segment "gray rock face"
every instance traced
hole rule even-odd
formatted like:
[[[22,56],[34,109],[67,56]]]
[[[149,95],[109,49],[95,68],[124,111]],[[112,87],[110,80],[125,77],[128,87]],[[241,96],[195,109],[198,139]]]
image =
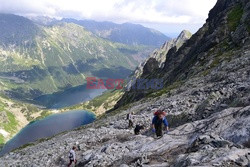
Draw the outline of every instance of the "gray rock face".
[[[156,63],[157,61],[157,66],[154,66],[154,68],[151,68],[151,70],[159,68],[163,68],[164,67],[164,63],[166,60],[166,55],[170,49],[174,48],[174,47],[178,50],[187,40],[191,38],[192,34],[187,30],[183,30],[179,35],[177,38],[171,40],[164,43],[160,49],[156,49],[149,57],[148,59],[147,59],[138,66],[134,73],[134,77],[136,78],[140,78],[140,77],[143,73],[143,71],[147,73],[151,73],[148,71],[144,70],[144,69],[147,64],[151,64],[152,59],[155,59]]]

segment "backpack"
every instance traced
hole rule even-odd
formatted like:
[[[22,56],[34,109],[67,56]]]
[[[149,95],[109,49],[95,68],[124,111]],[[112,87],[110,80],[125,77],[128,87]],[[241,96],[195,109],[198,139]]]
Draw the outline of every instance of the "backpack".
[[[127,114],[127,120],[131,119],[130,118],[130,114]]]
[[[69,159],[72,160],[73,160],[73,155],[71,151],[69,153]]]
[[[154,116],[158,116],[160,113],[160,111],[158,109],[155,113],[154,111]]]
[[[154,111],[154,116],[157,116],[161,114],[167,115],[166,114],[164,111],[158,110],[155,112]]]

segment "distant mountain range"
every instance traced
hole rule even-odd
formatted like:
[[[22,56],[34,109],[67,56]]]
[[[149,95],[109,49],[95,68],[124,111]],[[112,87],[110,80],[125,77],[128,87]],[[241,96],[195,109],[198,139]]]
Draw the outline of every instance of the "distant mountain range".
[[[92,27],[85,28],[81,25],[73,23],[74,20],[65,19],[61,21],[51,20],[41,17],[33,21],[24,17],[11,14],[0,14],[0,80],[2,85],[1,90],[19,99],[33,98],[44,94],[48,94],[86,83],[85,77],[90,76],[95,76],[101,78],[113,77],[120,78],[124,78],[129,75],[140,62],[153,50],[155,46],[140,45],[147,43],[137,42],[141,39],[153,42],[149,38],[155,39],[160,44],[159,36],[161,36],[163,41],[169,39],[157,32],[139,25],[127,24],[119,25],[121,28],[121,33],[124,38],[120,38],[119,34],[112,33],[112,38],[117,39],[121,39],[120,43],[101,37],[95,33],[91,33],[97,31],[97,27],[91,31],[87,31]],[[138,26],[138,31],[145,31],[144,35],[135,36],[128,30]],[[126,32],[128,35],[128,40],[124,40]],[[109,23],[109,25],[118,26],[117,24]],[[103,31],[109,27],[103,27]]]
[[[170,38],[158,31],[153,29],[147,28],[141,25],[137,24],[128,23],[118,24],[111,22],[106,21],[102,22],[98,22],[93,20],[78,20],[70,18],[64,18],[61,20],[57,20],[52,18],[39,16],[37,17],[31,17],[30,19],[39,24],[44,25],[53,25],[61,22],[72,23],[82,26],[87,30],[98,36],[102,38],[107,39],[113,42],[117,42],[129,45],[144,45],[158,47],[162,45],[165,41],[170,40]]]
[[[114,42],[125,43],[123,44],[134,45],[143,45],[156,46],[160,46],[166,41],[171,39],[162,33],[156,30],[147,28],[141,25],[137,24],[126,23],[122,24],[117,24],[110,22],[98,22],[91,20],[84,20],[66,19],[62,19],[63,22],[72,23],[74,23],[82,26],[93,33],[103,38],[108,39]]]

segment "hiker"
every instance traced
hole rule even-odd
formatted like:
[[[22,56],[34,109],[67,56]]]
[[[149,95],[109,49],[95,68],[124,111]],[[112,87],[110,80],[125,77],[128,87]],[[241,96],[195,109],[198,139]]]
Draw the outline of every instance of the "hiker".
[[[127,115],[127,119],[129,122],[128,128],[132,128],[133,126],[132,118],[133,112],[132,113],[128,113]]]
[[[154,117],[152,121],[152,131],[157,134],[155,135],[158,137],[162,137],[163,135],[163,124],[167,132],[168,132],[169,129],[167,120],[165,116],[166,116],[166,113],[163,111],[159,110],[154,113]]]
[[[140,131],[140,130],[144,129],[144,126],[143,125],[139,125],[137,124],[134,129],[134,131],[135,135],[139,135]]]
[[[69,157],[70,163],[69,161],[68,167],[70,167],[73,162],[76,164],[77,163],[76,156],[75,152],[76,148],[77,147],[73,146],[69,153]]]

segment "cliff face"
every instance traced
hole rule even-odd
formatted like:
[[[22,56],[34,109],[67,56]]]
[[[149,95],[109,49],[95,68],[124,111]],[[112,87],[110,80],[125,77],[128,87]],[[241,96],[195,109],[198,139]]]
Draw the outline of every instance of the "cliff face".
[[[166,55],[170,49],[176,47],[177,51],[192,35],[189,31],[185,30],[183,30],[179,35],[178,37],[169,41],[167,41],[160,47],[162,48],[157,49],[150,55],[148,59],[147,59],[138,66],[134,73],[133,77],[136,78],[140,78],[143,73],[143,70],[146,65],[151,64],[151,63],[149,62],[154,61],[153,59],[157,60],[156,61],[156,65],[155,68],[151,69],[152,70],[156,68],[162,68],[164,67],[164,63],[166,60]]]
[[[229,64],[231,60],[235,59],[236,55],[249,46],[249,35],[250,31],[249,20],[249,10],[248,1],[223,0],[219,0],[214,8],[209,12],[209,17],[203,27],[196,33],[180,48],[178,50],[174,47],[169,50],[165,56],[164,68],[151,69],[150,71],[145,71],[141,77],[142,78],[163,78],[164,80],[165,87],[171,86],[175,82],[184,82],[192,77],[197,76],[197,77],[202,76],[207,77],[222,64]],[[152,90],[133,90],[125,93],[124,95],[118,103],[115,108],[122,106],[131,102],[136,101],[156,91]],[[149,68],[150,64],[148,64]]]
[[[0,166],[62,166],[67,164],[69,149],[76,144],[81,149],[77,151],[78,159],[78,166],[114,166],[131,167],[135,166],[164,167],[168,166],[175,167],[198,166],[223,166],[227,167],[242,166],[249,166],[250,162],[250,57],[249,23],[250,13],[250,2],[245,0],[218,0],[217,4],[211,11],[205,25],[178,50],[172,47],[167,54],[164,68],[148,71],[141,76],[145,78],[163,78],[165,87],[158,91],[127,91],[116,107],[127,105],[111,112],[89,126],[59,135],[50,139],[35,143],[30,146],[6,155],[0,159]],[[170,127],[170,132],[159,139],[155,139],[150,128],[153,112],[160,107],[166,111]],[[127,129],[128,123],[126,119],[126,113],[135,112],[133,119],[134,123],[146,126],[141,135],[134,136],[132,129]],[[149,64],[155,67],[156,61],[152,59]]]

